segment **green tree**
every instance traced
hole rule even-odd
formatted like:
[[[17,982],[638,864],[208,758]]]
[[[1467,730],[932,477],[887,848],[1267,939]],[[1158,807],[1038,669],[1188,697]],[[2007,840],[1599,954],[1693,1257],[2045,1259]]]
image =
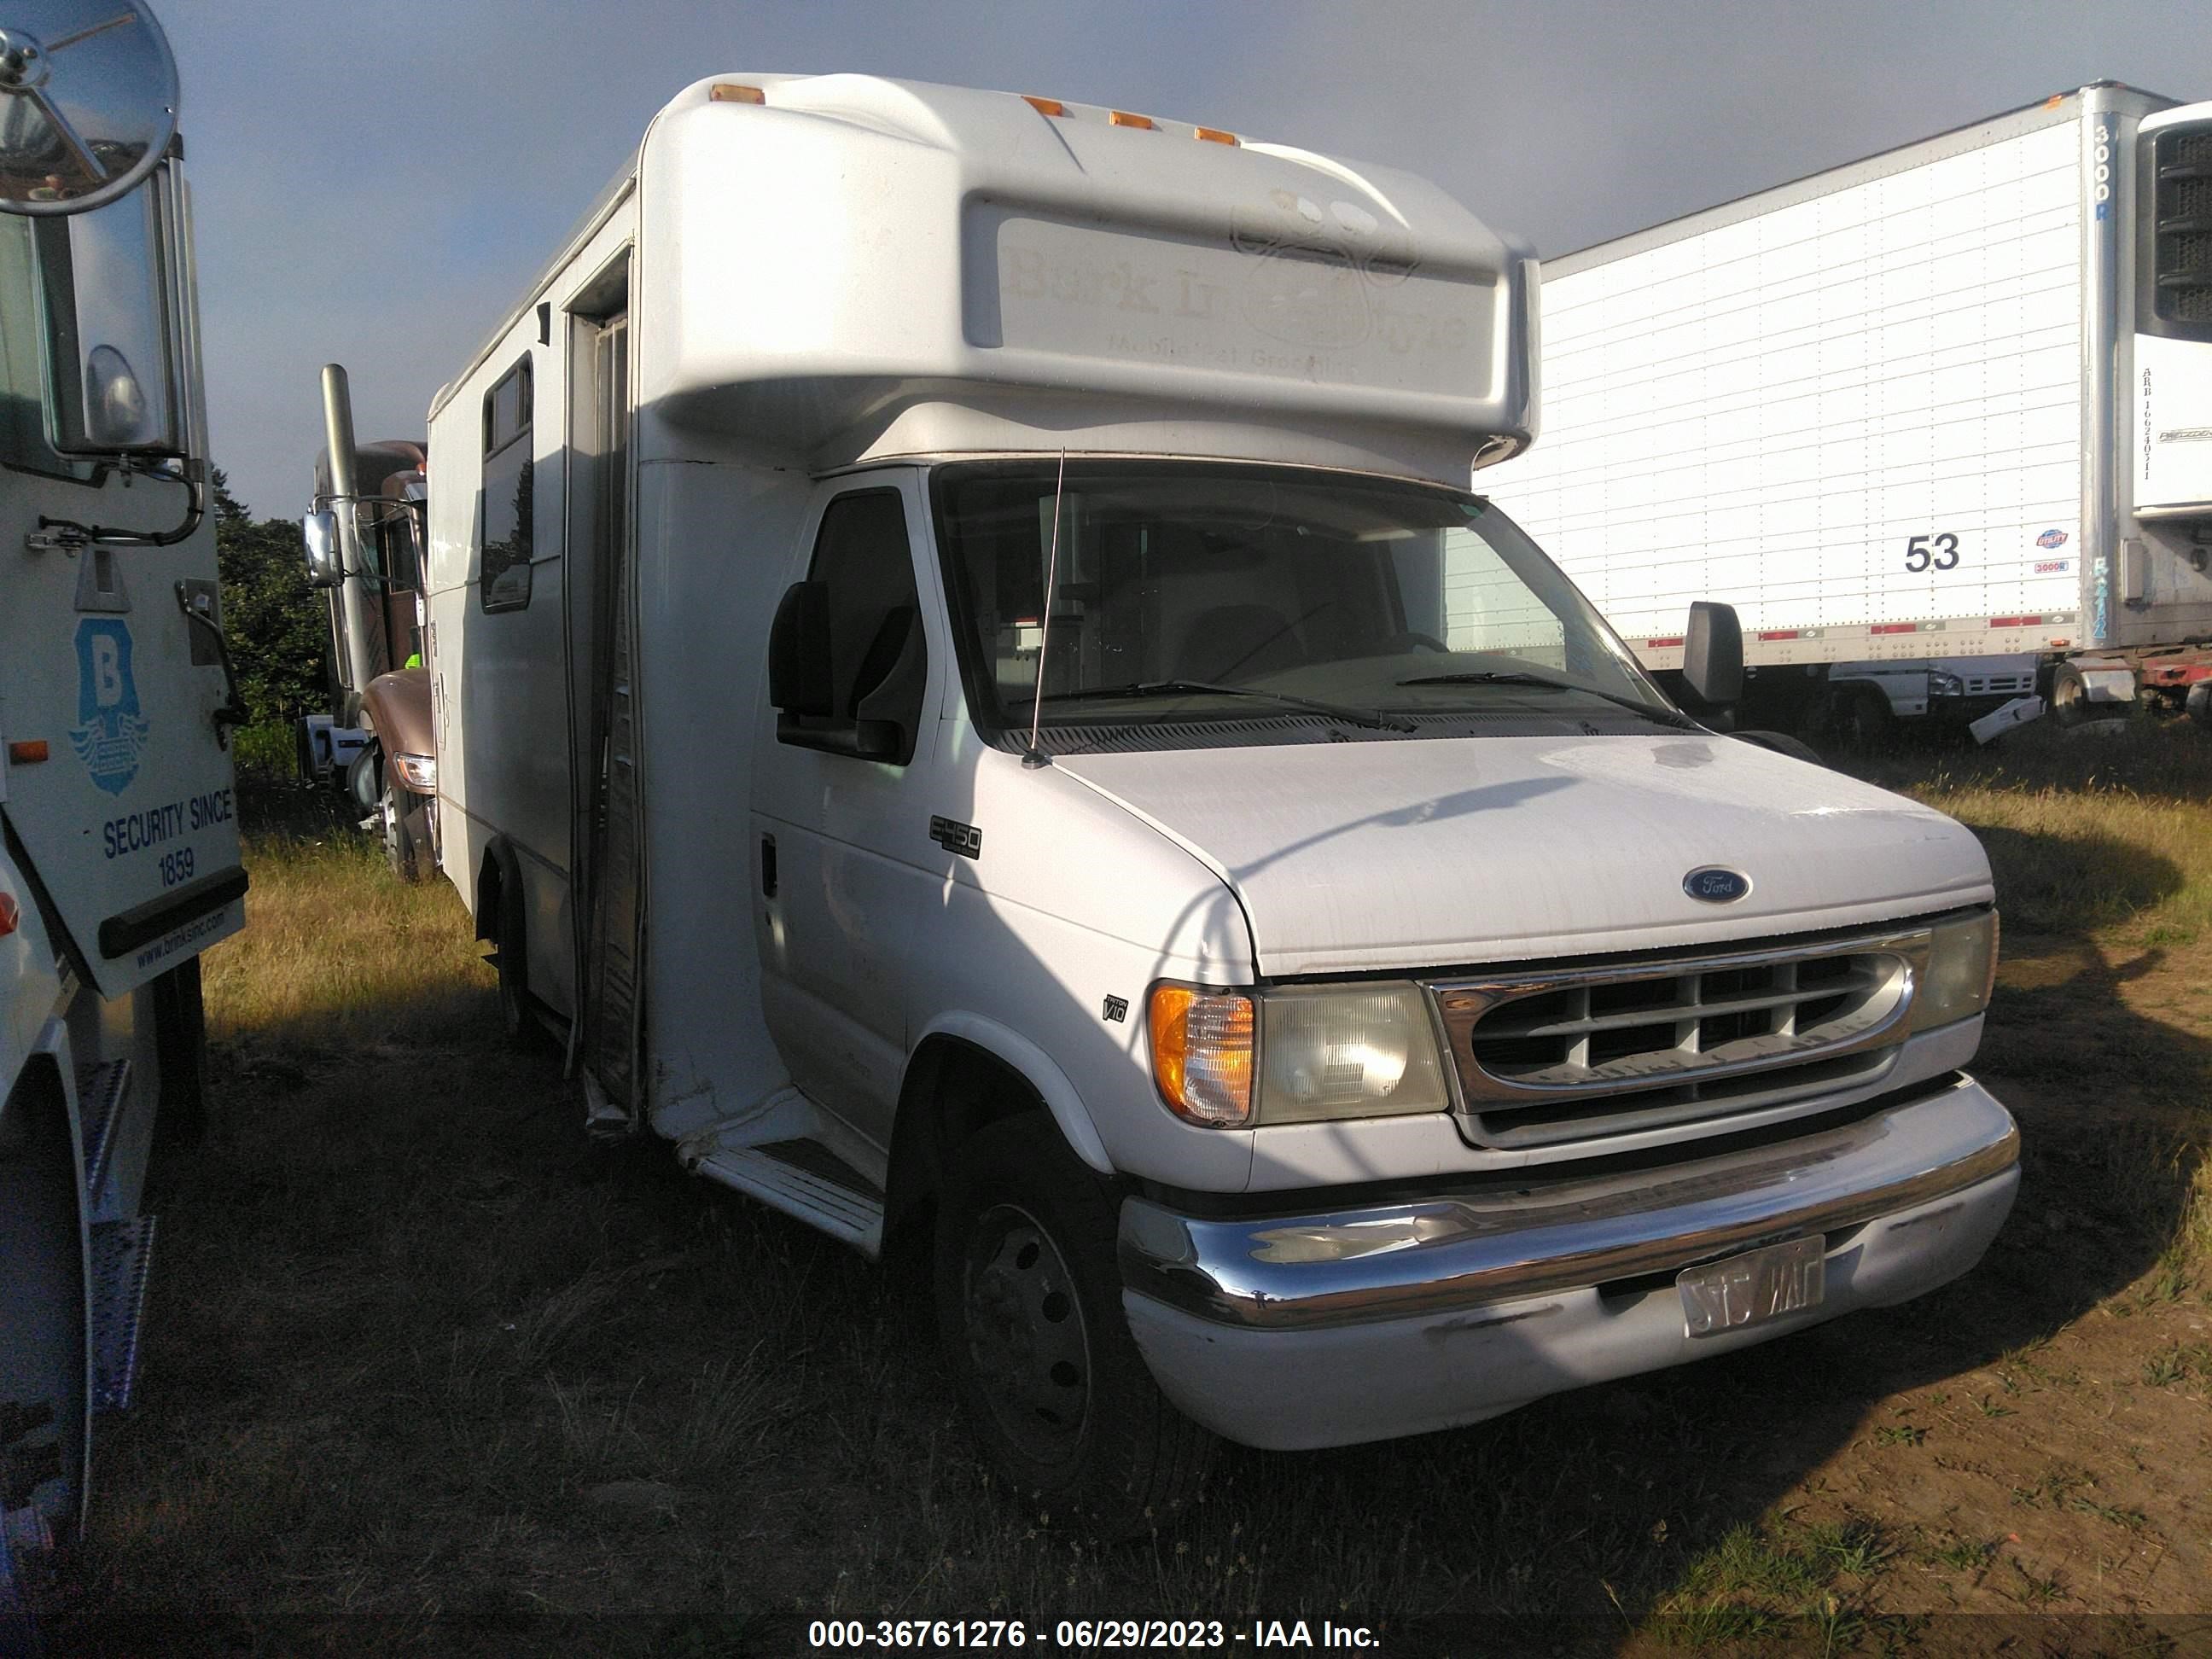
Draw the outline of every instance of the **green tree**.
[[[222,471],[211,468],[211,485],[225,623],[240,694],[255,725],[286,725],[301,714],[327,708],[329,621],[324,597],[307,586],[298,525],[277,518],[254,521],[247,507],[231,494]]]

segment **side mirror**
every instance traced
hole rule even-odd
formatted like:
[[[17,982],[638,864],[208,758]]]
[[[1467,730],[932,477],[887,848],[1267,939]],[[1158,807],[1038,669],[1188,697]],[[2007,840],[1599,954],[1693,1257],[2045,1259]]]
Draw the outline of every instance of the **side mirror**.
[[[94,211],[38,222],[37,236],[55,392],[53,447],[66,455],[177,457],[191,453],[185,390],[190,373],[175,179],[162,173],[136,193]]]
[[[1741,696],[1744,671],[1741,624],[1733,607],[1725,604],[1701,601],[1692,604],[1684,646],[1682,677],[1692,694],[1708,708],[1734,704]]]
[[[314,589],[329,589],[343,584],[343,568],[338,548],[337,521],[334,514],[327,510],[310,513],[301,520],[308,585]]]
[[[836,714],[830,656],[830,630],[828,585],[819,581],[801,581],[788,587],[775,612],[769,642],[769,691],[771,705],[789,716],[826,718]]]
[[[179,86],[173,56],[158,22],[139,0],[64,0],[33,8],[17,7],[0,35],[0,210],[37,217],[65,216],[100,207],[129,196],[167,156],[176,128]],[[36,39],[21,27],[27,20],[37,27]]]
[[[909,605],[892,612],[886,622],[898,641],[897,653],[882,678],[860,698],[855,712],[860,751],[870,758],[886,759],[903,767],[912,760],[920,726],[920,713],[926,690],[927,660],[923,629],[918,611]]]

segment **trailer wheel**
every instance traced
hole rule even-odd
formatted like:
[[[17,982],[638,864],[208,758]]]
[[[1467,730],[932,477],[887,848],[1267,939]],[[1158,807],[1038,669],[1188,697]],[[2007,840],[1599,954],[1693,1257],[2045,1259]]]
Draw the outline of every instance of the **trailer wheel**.
[[[387,776],[383,787],[379,810],[387,866],[395,878],[410,885],[422,880],[422,848],[409,820],[415,798],[399,787],[396,780]]]
[[[1849,683],[1830,688],[1822,696],[1809,724],[1819,742],[1846,752],[1863,755],[1879,751],[1887,744],[1894,718],[1887,697],[1875,687]]]
[[[2199,680],[2190,686],[2186,697],[2185,708],[2191,721],[2200,728],[2212,728],[2212,680]]]
[[[2078,670],[2070,663],[2060,663],[2053,671],[2051,684],[2050,706],[2051,714],[2060,726],[2070,727],[2081,724],[2090,714],[2086,685]]]
[[[1031,1112],[988,1125],[949,1153],[950,1168],[935,1218],[934,1297],[941,1346],[975,1434],[990,1464],[1052,1521],[1115,1539],[1162,1526],[1197,1496],[1215,1445],[1212,1437],[1169,1405],[1147,1370],[1126,1324],[1115,1250],[1116,1211],[1110,1188],[1076,1159],[1044,1114]]]
[[[1888,699],[1877,689],[1861,686],[1844,713],[1846,739],[1853,749],[1863,755],[1879,752],[1888,744],[1895,719]]]

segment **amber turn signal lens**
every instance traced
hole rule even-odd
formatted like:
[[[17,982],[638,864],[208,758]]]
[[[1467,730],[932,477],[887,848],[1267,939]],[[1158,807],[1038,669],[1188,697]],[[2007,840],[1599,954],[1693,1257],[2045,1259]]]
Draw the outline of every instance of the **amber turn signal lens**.
[[[1206,1127],[1243,1127],[1251,1119],[1255,1037],[1254,1006],[1249,997],[1236,993],[1206,991],[1165,982],[1154,988],[1147,1009],[1154,1080],[1164,1102],[1184,1121]]]

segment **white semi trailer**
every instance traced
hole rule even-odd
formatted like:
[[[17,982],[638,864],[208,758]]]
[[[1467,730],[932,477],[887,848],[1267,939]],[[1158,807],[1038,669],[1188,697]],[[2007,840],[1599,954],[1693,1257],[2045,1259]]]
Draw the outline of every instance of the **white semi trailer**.
[[[1941,815],[1686,719],[1528,539],[1465,480],[1528,441],[1534,263],[1422,179],[1188,124],[1042,98],[835,75],[703,80],[656,116],[636,156],[429,410],[428,599],[441,862],[495,947],[507,1016],[562,1034],[599,1129],[665,1136],[683,1162],[860,1249],[927,1253],[948,1362],[990,1458],[1053,1511],[1127,1525],[1190,1492],[1212,1433],[1270,1448],[1328,1446],[1474,1422],[1559,1389],[1712,1354],[1948,1281],[1982,1255],[2012,1203],[2018,1139],[2006,1110],[1967,1075],[1994,970],[1993,888],[1978,843]],[[1724,701],[1734,638],[1724,611],[1695,612],[1690,679]]]
[[[2178,705],[2212,667],[2212,109],[2103,82],[1546,262],[1541,297],[1544,442],[1496,475],[1494,489],[1655,671],[1680,665],[1682,605],[1698,597],[1729,602],[1741,616],[1763,724],[1817,708],[1844,722],[1948,707],[1971,714],[2021,691],[2030,672],[2063,719],[2149,695]]]
[[[158,1120],[189,1130],[204,1111],[199,953],[240,928],[244,889],[226,735],[239,714],[221,624],[213,527],[204,510],[205,446],[189,208],[175,127],[175,68],[155,21],[130,0],[82,4],[13,0],[0,10],[0,1652],[27,1651],[32,1639],[23,1589],[82,1524],[97,1418],[130,1401],[154,1224],[140,1208]]]

